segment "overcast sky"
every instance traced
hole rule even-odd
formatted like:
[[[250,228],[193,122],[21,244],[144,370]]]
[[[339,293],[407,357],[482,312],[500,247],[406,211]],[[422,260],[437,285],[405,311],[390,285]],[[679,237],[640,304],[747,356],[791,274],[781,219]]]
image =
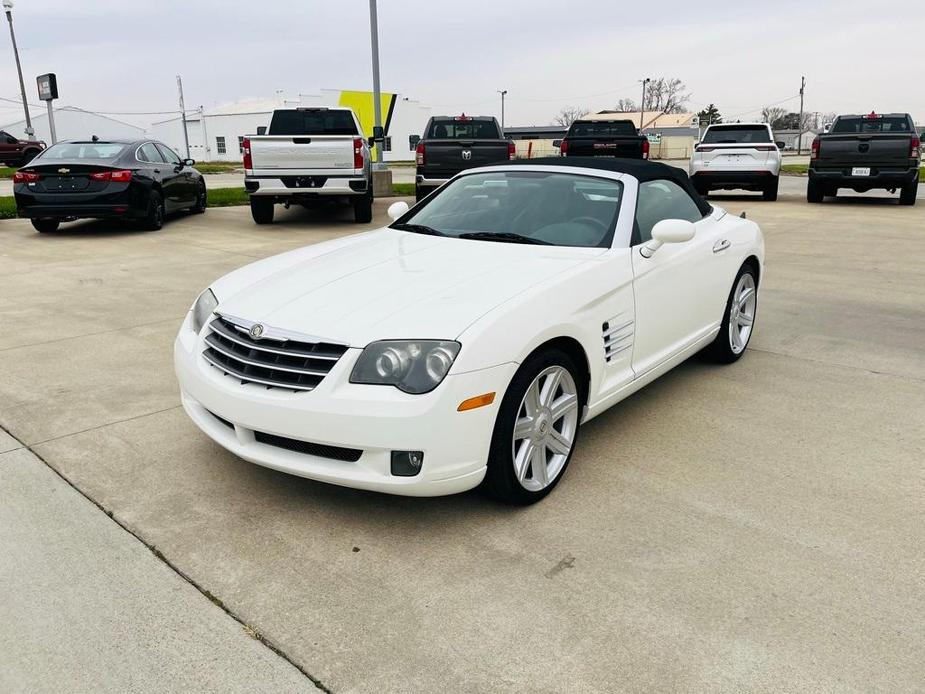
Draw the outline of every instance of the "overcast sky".
[[[663,0],[653,4],[592,0],[379,0],[382,89],[418,100],[439,112],[500,113],[498,89],[507,89],[507,125],[548,124],[563,105],[607,109],[621,96],[639,100],[638,79],[649,76],[680,77],[692,92],[691,111],[714,101],[725,117],[757,118],[762,106],[774,103],[797,110],[800,75],[807,76],[806,111],[908,111],[925,123],[924,53],[925,1],[882,5],[868,0],[754,2],[750,0]],[[61,104],[108,112],[176,110],[175,74],[183,75],[187,107],[219,105],[240,99],[314,92],[321,88],[371,89],[368,0],[15,0],[14,16],[29,100],[36,102],[35,75],[57,72]],[[6,29],[2,30],[0,97],[18,98],[18,86]],[[0,122],[13,122],[21,111],[15,104],[0,102]],[[118,116],[145,126],[163,116]]]

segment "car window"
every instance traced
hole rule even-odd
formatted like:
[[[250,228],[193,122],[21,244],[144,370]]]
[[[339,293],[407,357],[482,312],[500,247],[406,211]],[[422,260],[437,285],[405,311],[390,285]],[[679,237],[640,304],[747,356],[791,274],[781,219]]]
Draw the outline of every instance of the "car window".
[[[427,135],[427,139],[501,139],[501,133],[494,121],[476,121],[469,119],[434,119]]]
[[[501,171],[462,176],[453,180],[438,191],[421,207],[417,207],[399,221],[397,228],[414,231],[414,226],[427,227],[443,235],[458,237],[474,233],[484,237],[488,234],[515,234],[537,243],[564,246],[591,247],[609,247],[617,220],[623,192],[623,184],[615,180],[582,175],[531,171]]]
[[[761,126],[733,125],[711,126],[705,133],[702,142],[708,144],[740,143],[744,144],[755,143],[771,143],[771,138],[768,128]]]
[[[652,230],[659,221],[670,219],[681,219],[693,222],[700,221],[703,216],[700,210],[688,193],[674,182],[666,180],[656,180],[641,183],[639,187],[636,216],[636,236],[635,243],[644,243],[651,240]]]
[[[137,156],[138,160],[141,161],[153,163],[162,163],[165,161],[153,143],[146,143],[138,149]]]
[[[181,160],[177,154],[172,149],[161,143],[157,143],[157,147],[166,162],[176,165],[180,164]]]
[[[831,131],[832,133],[901,132],[910,132],[911,128],[907,118],[903,116],[895,117],[884,117],[879,116],[849,117],[841,117],[835,123]]]
[[[577,122],[572,125],[567,137],[600,137],[633,136],[637,135],[637,130],[635,125],[629,121],[602,121],[592,122]]]
[[[287,135],[291,136],[308,135],[359,135],[352,113],[346,110],[310,109],[293,109],[291,110],[277,110],[273,113],[268,132],[271,135]]]
[[[116,159],[128,146],[120,143],[99,142],[64,142],[55,144],[42,151],[36,159],[48,160],[102,159],[107,160]]]

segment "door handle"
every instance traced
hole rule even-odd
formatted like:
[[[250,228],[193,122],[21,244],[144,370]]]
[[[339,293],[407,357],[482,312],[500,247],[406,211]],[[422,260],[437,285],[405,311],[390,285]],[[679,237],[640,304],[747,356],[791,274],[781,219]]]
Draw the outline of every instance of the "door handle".
[[[718,253],[723,251],[730,247],[730,241],[727,239],[721,239],[714,244],[713,249],[713,253]]]
[[[157,174],[161,173],[160,169],[156,168],[152,171],[156,174]]]

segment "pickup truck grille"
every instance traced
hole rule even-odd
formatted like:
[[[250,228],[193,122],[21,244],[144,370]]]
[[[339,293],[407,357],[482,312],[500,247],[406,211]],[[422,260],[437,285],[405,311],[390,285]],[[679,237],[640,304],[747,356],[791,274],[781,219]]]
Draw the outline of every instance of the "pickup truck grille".
[[[348,349],[346,345],[324,342],[315,342],[268,336],[255,339],[249,335],[250,325],[241,325],[223,316],[217,316],[209,325],[210,332],[205,338],[206,347],[202,356],[213,366],[229,376],[238,379],[242,384],[249,383],[295,391],[311,391],[318,385]]]

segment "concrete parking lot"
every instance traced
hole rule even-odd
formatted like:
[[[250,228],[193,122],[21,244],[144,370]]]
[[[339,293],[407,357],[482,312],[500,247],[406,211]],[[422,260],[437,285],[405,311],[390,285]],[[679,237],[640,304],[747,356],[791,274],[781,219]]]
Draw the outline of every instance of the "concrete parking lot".
[[[397,498],[333,487],[273,472],[236,459],[198,432],[179,406],[170,348],[182,317],[197,294],[216,277],[254,259],[383,224],[388,201],[376,201],[374,225],[356,226],[349,212],[289,210],[271,227],[256,227],[246,208],[223,208],[174,220],[157,233],[89,223],[40,236],[24,221],[0,221],[0,654],[0,691],[300,691],[319,687],[336,692],[512,691],[557,692],[922,691],[925,674],[925,315],[919,295],[925,280],[925,204],[905,208],[874,193],[814,206],[805,204],[805,178],[784,178],[779,202],[765,203],[753,195],[716,195],[711,200],[761,223],[768,246],[756,333],[746,357],[726,368],[693,359],[589,424],[567,475],[551,497],[529,509],[503,507],[476,493],[433,499]]]

